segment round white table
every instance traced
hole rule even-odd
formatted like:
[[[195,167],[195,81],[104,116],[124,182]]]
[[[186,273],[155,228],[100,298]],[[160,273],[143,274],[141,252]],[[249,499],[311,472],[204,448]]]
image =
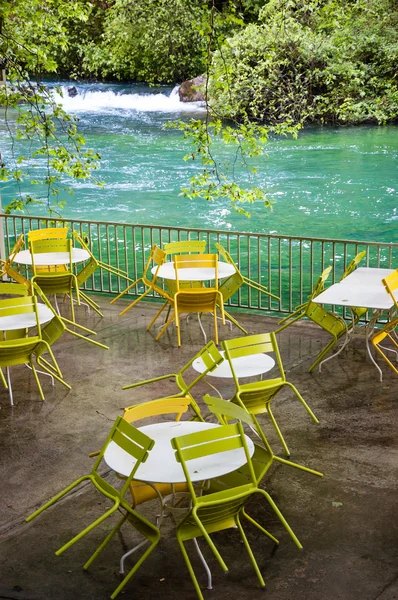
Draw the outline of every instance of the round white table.
[[[215,270],[211,268],[192,267],[194,268],[183,268],[179,269],[179,280],[184,281],[207,281],[215,279]],[[169,280],[176,280],[176,275],[174,266],[174,262],[167,262],[159,267],[158,277]],[[218,278],[221,279],[226,278],[232,275],[236,272],[234,266],[228,263],[219,261],[218,264]],[[152,274],[155,274],[158,267],[156,266],[151,269]]]
[[[69,252],[50,252],[48,253],[41,253],[35,254],[35,265],[38,266],[67,265],[70,261]],[[90,254],[87,250],[80,248],[72,248],[72,263],[84,262],[90,258]],[[15,255],[14,262],[25,265],[30,266],[32,265],[32,257],[29,250],[24,250]]]
[[[233,359],[233,362],[236,375],[240,378],[256,376],[261,375],[271,370],[275,364],[275,360],[267,354],[256,354],[258,355],[241,357]],[[228,360],[224,359],[213,371],[210,371],[206,374],[211,377],[224,378],[232,378],[233,376]],[[197,358],[192,364],[192,366],[197,372],[202,373],[205,371],[206,367],[201,358]],[[220,353],[224,358],[224,351],[220,351]]]
[[[35,313],[26,313],[7,316],[1,316],[1,309],[0,311],[0,331],[7,331],[30,328],[37,326]],[[44,324],[51,320],[54,316],[52,310],[44,304],[38,304],[38,315],[40,324]]]
[[[220,426],[216,424],[193,421],[183,421],[177,422],[173,421],[153,424],[138,428],[156,442],[150,452],[147,461],[141,464],[134,477],[137,480],[150,483],[185,483],[185,477],[181,465],[175,458],[175,451],[170,444],[172,438]],[[217,454],[217,463],[212,455],[196,459],[190,460],[187,464],[192,482],[197,482],[206,480],[226,474],[235,470],[247,462],[244,449],[240,448]],[[104,458],[109,467],[121,475],[126,477],[130,475],[136,460],[112,441],[105,451]],[[250,455],[254,453],[254,444],[247,435],[246,440]]]

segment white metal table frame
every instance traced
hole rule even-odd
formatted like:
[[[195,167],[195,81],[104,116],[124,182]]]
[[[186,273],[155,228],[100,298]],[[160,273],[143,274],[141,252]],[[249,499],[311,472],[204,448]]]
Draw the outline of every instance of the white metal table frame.
[[[382,311],[389,311],[394,305],[392,298],[385,289],[382,279],[394,272],[394,270],[377,268],[360,267],[340,282],[333,285],[327,288],[320,294],[312,299],[314,303],[340,306],[347,307],[362,307],[372,311],[371,317],[365,328],[365,340],[367,352],[372,362],[379,372],[380,381],[382,381],[382,371],[372,355],[369,340],[373,333],[376,321]],[[321,372],[322,364],[335,357],[347,346],[351,338],[349,330],[347,325],[345,341],[338,351],[321,361],[319,365],[319,372]],[[353,326],[350,332],[354,332],[354,316],[352,312],[352,320]]]
[[[0,317],[0,330],[4,332],[32,328],[37,325],[36,316],[34,313],[23,313],[15,315]],[[52,320],[54,315],[51,309],[44,304],[37,303],[38,315],[40,325],[44,324]],[[6,366],[7,381],[9,390],[9,394],[11,406],[14,406],[10,372],[10,368]],[[48,373],[38,370],[37,372],[51,377],[52,385],[54,388],[54,378]]]
[[[175,459],[175,451],[170,443],[173,438],[217,427],[219,424],[191,421],[170,421],[143,426],[138,429],[156,441],[146,462],[141,464],[136,473],[135,480],[142,481],[150,485],[160,483],[176,484],[186,482],[183,470],[180,463]],[[187,466],[193,483],[205,481],[234,471],[246,463],[246,457],[243,447],[218,454],[217,457],[218,461],[214,464],[214,457],[208,456],[189,461]],[[127,478],[135,464],[134,458],[111,441],[105,452],[104,459],[108,467]],[[201,552],[196,539],[195,546],[208,577],[208,589],[212,589],[211,572]],[[120,563],[120,573],[124,574],[124,559],[148,541],[144,540],[122,556]],[[246,435],[246,440],[250,456],[254,453],[254,445],[251,439]]]

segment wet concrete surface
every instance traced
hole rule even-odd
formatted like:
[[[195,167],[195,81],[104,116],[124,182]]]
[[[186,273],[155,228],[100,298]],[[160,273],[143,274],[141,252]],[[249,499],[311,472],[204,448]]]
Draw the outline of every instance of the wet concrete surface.
[[[398,538],[397,465],[398,377],[381,362],[383,382],[367,356],[363,339],[354,340],[346,352],[325,364],[321,373],[308,374],[308,367],[329,337],[313,324],[302,321],[277,335],[288,380],[294,383],[320,420],[317,426],[288,389],[281,391],[273,401],[274,412],[292,453],[292,459],[325,472],[321,479],[280,464],[273,466],[262,484],[277,503],[305,548],[297,549],[273,513],[260,498],[253,498],[248,510],[281,541],[278,547],[248,524],[246,530],[267,586],[261,590],[235,529],[213,535],[214,539],[230,570],[225,577],[203,541],[201,546],[213,571],[214,590],[207,590],[205,573],[192,549],[190,554],[206,600],[232,598],[282,600],[304,599],[351,600],[392,600],[398,598]],[[86,485],[27,525],[24,518],[63,487],[91,469],[92,462],[87,453],[100,448],[114,420],[123,407],[175,392],[171,381],[122,392],[122,385],[178,370],[205,344],[195,317],[182,327],[182,349],[178,349],[173,328],[158,342],[145,329],[157,307],[142,302],[121,318],[118,314],[125,302],[111,306],[101,297],[104,319],[79,307],[79,320],[98,331],[97,340],[109,345],[109,352],[65,334],[53,348],[66,380],[73,386],[70,392],[57,383],[53,391],[49,379],[41,377],[46,402],[40,400],[32,374],[20,365],[11,369],[15,406],[10,408],[7,390],[0,389],[0,599],[47,600],[106,599],[119,584],[118,562],[122,553],[139,539],[128,523],[85,573],[81,567],[110,530],[118,517],[110,518],[58,558],[54,552],[104,511],[110,503]],[[173,521],[166,519],[160,544],[127,586],[120,597],[150,600],[157,598],[193,600],[197,597],[173,534]],[[240,322],[252,333],[276,330],[277,319],[260,315],[236,314]],[[260,420],[276,455],[284,452],[266,415]],[[231,397],[234,387],[230,380],[216,380],[225,399]],[[220,339],[240,336],[239,330],[220,325]],[[149,503],[138,509],[150,518],[155,518],[157,504]],[[203,381],[193,391],[198,402],[209,389]],[[211,338],[211,318],[204,316],[204,326]]]

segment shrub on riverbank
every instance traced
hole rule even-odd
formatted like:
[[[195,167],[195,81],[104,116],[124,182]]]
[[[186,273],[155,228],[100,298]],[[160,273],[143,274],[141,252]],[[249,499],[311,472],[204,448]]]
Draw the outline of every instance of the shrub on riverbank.
[[[258,23],[249,24],[246,28],[229,39],[215,55],[210,92],[213,110],[236,119],[248,117],[252,120],[269,123],[279,123],[290,119],[294,122],[383,123],[396,121],[398,117],[398,86],[397,75],[398,53],[398,9],[393,0],[359,0],[353,1],[325,0],[271,0],[260,13]]]

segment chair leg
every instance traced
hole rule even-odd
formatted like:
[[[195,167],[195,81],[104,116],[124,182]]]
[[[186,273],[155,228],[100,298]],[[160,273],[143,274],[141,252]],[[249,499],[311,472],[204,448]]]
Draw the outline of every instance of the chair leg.
[[[119,315],[120,316],[124,315],[127,312],[132,308],[145,297],[150,293],[151,289],[149,287],[144,293],[135,300],[127,307],[120,312]]]
[[[272,459],[281,463],[298,469],[315,475],[321,477],[323,477],[323,473],[317,471],[304,466],[299,464],[279,457],[274,455]]]
[[[112,538],[119,530],[126,520],[128,515],[127,512],[118,522],[108,535],[92,555],[83,566],[83,570],[87,570],[97,557],[100,553],[107,545]]]
[[[290,315],[281,320],[278,324],[284,323],[283,325],[274,331],[275,334],[280,332],[289,326],[303,317],[305,313],[302,312],[289,321],[287,320],[296,313],[292,313],[292,315]]]
[[[177,541],[179,545],[185,562],[192,580],[194,586],[198,596],[199,600],[204,600],[204,598],[199,585],[194,571],[187,552],[184,544],[181,538],[177,529]]]
[[[45,399],[43,392],[37,373],[35,366],[31,358],[29,362],[29,363],[35,378],[36,382],[39,392],[40,396],[42,401],[46,400]]]
[[[231,314],[225,311],[225,308],[224,311],[226,318],[229,320],[236,326],[246,335],[248,334],[247,330],[245,330]]]
[[[82,531],[70,540],[55,552],[56,555],[59,556],[70,547],[91,531],[101,523],[115,512],[119,506],[118,500],[112,507]]]
[[[122,292],[109,302],[112,304],[114,303],[124,295],[132,288],[138,284],[142,279],[143,278],[139,278],[132,283]]]
[[[111,596],[111,600],[115,599],[119,593],[133,576],[142,564],[155,548],[160,539],[160,531],[151,523],[141,515],[136,514],[132,515],[131,512],[128,517],[130,522],[132,518],[134,521],[133,526],[151,543],[150,545],[141,557],[136,563],[116,589]]]
[[[261,587],[265,587],[265,583],[251,548],[243,529],[242,525],[239,518],[239,514],[235,517],[235,521],[239,529],[242,540],[244,544],[249,557],[255,571]]]
[[[310,366],[309,371],[310,372],[318,365],[326,354],[334,347],[337,342],[337,338],[333,338],[327,345],[320,353],[317,357],[313,364]],[[340,351],[344,348],[344,344],[340,350]]]
[[[319,421],[303,398],[294,385],[286,381],[284,385],[286,385],[291,388],[308,413],[316,423],[319,423]]]
[[[276,544],[279,545],[279,540],[276,538],[269,532],[265,529],[256,521],[249,515],[246,512],[244,506],[241,511],[243,516],[251,523],[257,528],[261,531],[270,539]]]
[[[65,488],[48,501],[45,504],[35,511],[24,520],[27,522],[29,522],[35,518],[55,503],[69,492],[76,487],[82,482],[91,478],[89,475],[81,477]]]
[[[175,313],[172,314],[172,315],[166,322],[155,338],[156,341],[158,341],[163,334],[167,329],[171,323],[172,323],[175,318]]]
[[[267,500],[271,507],[274,511],[287,531],[297,547],[302,550],[302,545],[284,517],[279,509],[269,494],[264,490],[258,488],[258,492],[265,496]]]
[[[3,384],[5,389],[8,389],[8,385],[4,375],[2,369],[0,369],[0,378]]]
[[[290,456],[290,451],[286,443],[277,423],[269,404],[267,406],[267,411],[270,417],[271,421],[280,440],[287,456]]]
[[[149,331],[152,326],[156,321],[168,304],[169,304],[168,301],[166,301],[159,310],[156,314],[154,318],[152,319],[150,323],[147,327],[147,331]]]

